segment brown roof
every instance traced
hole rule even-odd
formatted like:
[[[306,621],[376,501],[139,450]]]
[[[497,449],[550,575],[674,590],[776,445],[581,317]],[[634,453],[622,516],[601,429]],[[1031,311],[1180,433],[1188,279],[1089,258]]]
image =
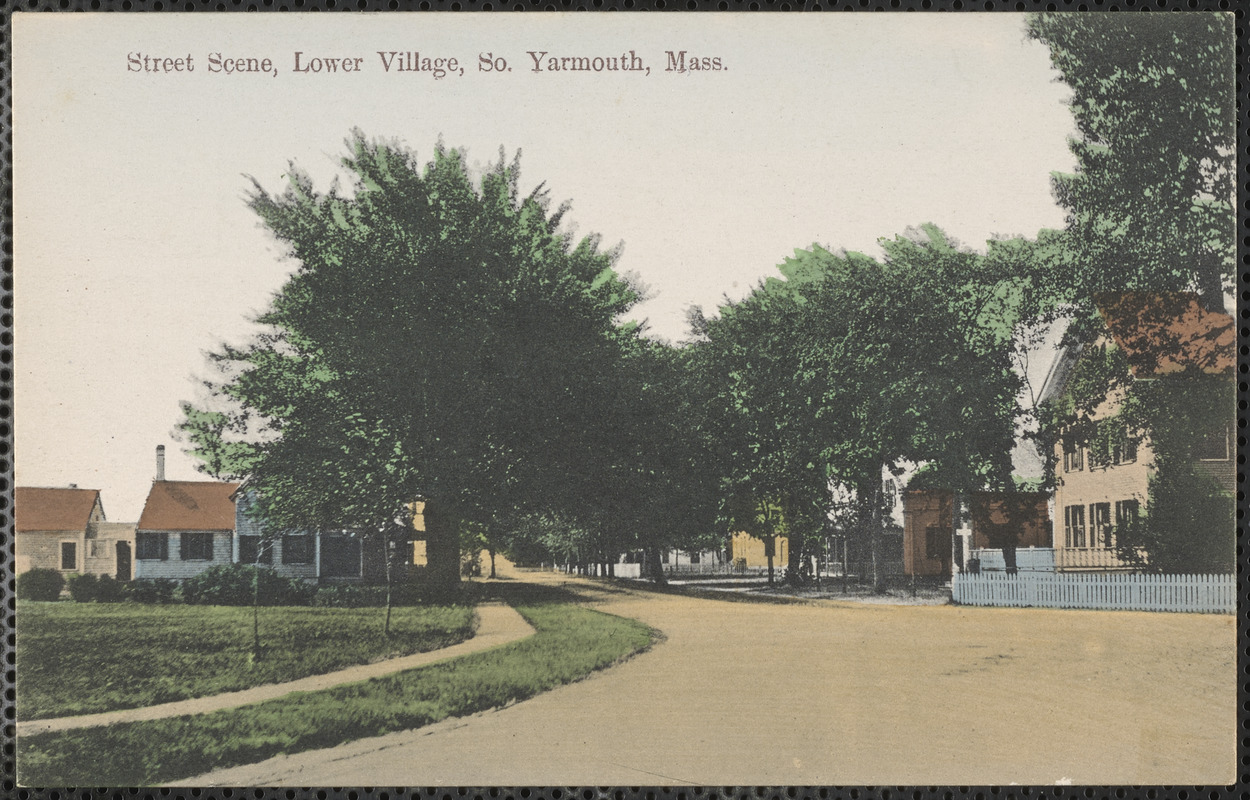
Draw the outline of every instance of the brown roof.
[[[1110,334],[1125,353],[1134,377],[1146,378],[1193,369],[1212,374],[1231,371],[1235,364],[1235,331],[1232,317],[1226,313],[1205,310],[1193,293],[1163,293],[1126,292],[1098,295],[1096,303]]]
[[[16,531],[52,531],[85,530],[93,508],[99,499],[99,490],[57,488],[15,487],[15,501]]]
[[[155,481],[152,486],[137,526],[141,530],[233,530],[235,525],[235,507],[231,497],[238,487],[237,483],[209,481]]]

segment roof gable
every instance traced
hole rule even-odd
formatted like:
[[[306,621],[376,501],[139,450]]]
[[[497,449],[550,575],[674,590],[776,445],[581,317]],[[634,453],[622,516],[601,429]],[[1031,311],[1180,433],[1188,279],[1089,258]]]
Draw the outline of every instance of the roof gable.
[[[99,501],[99,490],[61,488],[15,487],[15,530],[19,532],[32,531],[54,531],[85,530],[93,509]]]
[[[232,497],[240,484],[212,481],[154,481],[146,501],[137,528],[141,530],[190,530],[194,531],[223,530],[233,530],[235,522],[235,509]]]
[[[1098,295],[1094,300],[1110,335],[1125,354],[1134,378],[1149,378],[1192,370],[1215,374],[1231,371],[1235,365],[1235,333],[1232,316],[1203,308],[1194,293],[1177,293],[1123,292]]]

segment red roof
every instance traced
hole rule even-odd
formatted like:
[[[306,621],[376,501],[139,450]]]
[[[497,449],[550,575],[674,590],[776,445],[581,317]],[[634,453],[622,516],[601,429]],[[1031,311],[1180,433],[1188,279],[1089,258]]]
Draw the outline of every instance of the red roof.
[[[220,530],[233,530],[235,526],[235,507],[231,497],[240,484],[211,481],[155,481],[152,486],[137,526],[139,530],[193,531]]]
[[[15,487],[15,531],[81,531],[86,529],[92,510],[99,499],[99,490],[56,488]]]
[[[1134,377],[1146,378],[1193,369],[1212,374],[1230,371],[1235,367],[1235,330],[1232,315],[1203,308],[1194,293],[1163,293],[1125,292],[1099,295],[1095,301],[1110,334],[1126,355]]]

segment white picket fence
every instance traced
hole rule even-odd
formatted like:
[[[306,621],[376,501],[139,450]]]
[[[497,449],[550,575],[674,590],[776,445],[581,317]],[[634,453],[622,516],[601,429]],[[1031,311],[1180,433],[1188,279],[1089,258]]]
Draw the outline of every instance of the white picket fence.
[[[1022,573],[1014,575],[1002,573],[957,574],[952,581],[952,598],[955,603],[968,605],[1190,612],[1203,613],[1235,613],[1237,596],[1235,575],[1171,575],[1114,573],[1110,574]]]

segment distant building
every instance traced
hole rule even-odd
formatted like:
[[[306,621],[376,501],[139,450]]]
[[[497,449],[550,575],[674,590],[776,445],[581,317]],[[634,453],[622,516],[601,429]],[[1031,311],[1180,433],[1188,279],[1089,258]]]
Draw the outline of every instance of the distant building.
[[[967,495],[968,524],[967,537],[953,536],[953,491],[942,489],[917,489],[904,492],[903,571],[908,576],[948,576],[952,574],[952,560],[961,569],[966,568],[971,549],[1002,549],[1013,540],[1016,548],[1049,548],[1051,544],[1051,522],[1048,511],[1049,496],[1042,492],[974,492]]]
[[[107,523],[99,492],[72,486],[64,488],[20,487],[15,488],[15,572],[19,574],[35,568],[53,569],[65,573],[93,573],[128,578],[130,550],[133,528]]]
[[[136,528],[134,578],[162,578],[182,580],[198,574],[213,566],[234,562],[235,505],[232,498],[240,484],[215,481],[165,481],[162,469],[153,483]]]

